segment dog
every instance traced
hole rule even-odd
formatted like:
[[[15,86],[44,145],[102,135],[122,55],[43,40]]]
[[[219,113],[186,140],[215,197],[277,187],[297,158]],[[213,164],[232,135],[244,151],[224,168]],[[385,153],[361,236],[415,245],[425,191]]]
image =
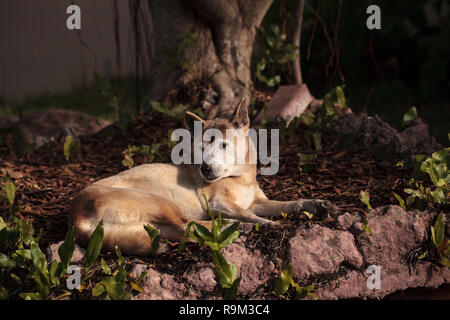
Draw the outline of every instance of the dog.
[[[216,129],[222,133],[222,138],[215,141],[202,141],[202,148],[209,148],[210,156],[208,163],[179,165],[158,163],[141,165],[122,172],[116,175],[97,181],[86,188],[75,197],[69,216],[69,225],[73,227],[78,240],[82,244],[86,245],[99,221],[103,219],[104,234],[103,248],[112,249],[116,244],[126,254],[147,255],[151,252],[150,239],[143,226],[148,223],[154,228],[159,229],[162,237],[171,241],[179,241],[183,238],[186,227],[192,220],[210,229],[211,223],[207,210],[205,197],[212,212],[221,212],[222,217],[243,222],[265,224],[277,224],[266,218],[280,216],[282,211],[286,213],[296,213],[306,211],[314,213],[334,213],[337,209],[330,201],[306,199],[287,201],[269,200],[259,186],[256,179],[257,165],[248,160],[250,152],[256,152],[253,144],[245,136],[249,129],[250,123],[247,106],[241,101],[230,117],[220,117],[213,120],[205,120],[190,112],[185,113],[185,126],[193,132],[195,120],[201,122],[204,132],[208,129]],[[241,164],[231,161],[222,161],[214,155],[221,153],[232,159],[237,156],[232,147],[239,141],[245,139],[245,148],[237,151],[246,158]],[[228,134],[230,130],[234,133],[238,132],[236,140]]]

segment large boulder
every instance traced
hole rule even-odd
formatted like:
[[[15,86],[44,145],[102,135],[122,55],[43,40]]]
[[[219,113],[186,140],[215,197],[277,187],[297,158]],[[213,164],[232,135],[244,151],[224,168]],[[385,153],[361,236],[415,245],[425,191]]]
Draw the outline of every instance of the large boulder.
[[[395,161],[402,160],[406,160],[409,164],[412,156],[423,153],[429,154],[442,148],[429,133],[428,126],[419,118],[406,123],[406,127],[403,131],[399,132],[377,116],[369,116],[366,114],[350,113],[327,125],[326,132],[329,134],[335,136],[342,141],[345,147],[354,150],[364,150],[372,154],[381,160]]]
[[[289,242],[289,254],[293,267],[294,278],[303,282],[315,276],[326,274],[332,274],[338,270],[338,267],[345,263],[357,268],[362,267],[363,259],[355,244],[355,240],[351,232],[335,230],[317,225],[315,225],[311,228],[303,228],[299,229],[294,237]]]
[[[398,206],[385,206],[373,210],[369,213],[368,224],[371,230],[371,234],[361,233],[355,237],[356,245],[359,249],[364,261],[364,268],[357,270],[351,270],[345,275],[333,281],[317,291],[319,298],[324,299],[365,298],[382,298],[391,293],[409,288],[424,287],[435,288],[444,283],[450,283],[450,268],[433,264],[428,261],[413,266],[409,265],[406,257],[410,251],[428,240],[431,225],[437,213],[425,211],[406,211]],[[368,270],[369,266],[380,268],[380,288],[374,288],[367,284],[369,278],[373,271]]]

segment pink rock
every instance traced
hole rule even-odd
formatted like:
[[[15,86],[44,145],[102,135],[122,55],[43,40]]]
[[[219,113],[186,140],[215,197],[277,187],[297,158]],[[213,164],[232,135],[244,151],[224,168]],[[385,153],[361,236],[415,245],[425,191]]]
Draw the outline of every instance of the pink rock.
[[[344,212],[346,213],[340,215],[337,219],[337,227],[338,227],[343,230],[347,230],[351,228],[354,224],[360,222],[360,216],[355,214],[351,214],[347,212]]]
[[[268,105],[266,116],[268,121],[274,121],[279,116],[286,120],[287,124],[296,117],[299,117],[306,109],[313,99],[306,84],[301,85],[292,85],[280,86],[270,101]],[[264,118],[264,111],[261,111],[255,119],[258,123]]]
[[[199,263],[192,268],[186,275],[185,277],[189,283],[193,285],[195,289],[199,291],[209,292],[214,291],[217,284],[216,277],[214,272],[214,268],[212,264]]]
[[[132,297],[132,300],[192,300],[197,298],[197,294],[192,289],[188,289],[184,283],[177,282],[171,274],[161,273],[145,265],[137,264],[139,265],[135,265],[131,273],[134,278],[138,278],[143,270],[147,272],[140,287],[144,288],[144,292]]]
[[[251,251],[243,246],[240,242],[236,242],[223,249],[223,254],[230,265],[233,261],[236,265],[238,274],[242,279],[239,286],[238,293],[245,295],[256,291],[259,287],[264,285],[273,275],[275,268],[275,264],[262,254],[259,250]]]
[[[338,267],[345,262],[357,268],[362,266],[363,260],[361,255],[355,245],[354,237],[350,232],[334,230],[314,224],[312,228],[302,228],[298,230],[296,236],[289,241],[290,246],[289,251],[290,258],[293,265],[293,271],[294,277],[298,280],[307,280],[313,276],[324,274],[331,274],[337,271]]]
[[[410,270],[408,263],[405,258],[408,252],[428,239],[429,227],[434,220],[435,214],[425,211],[406,211],[398,206],[388,206],[371,210],[369,217],[369,226],[371,230],[371,234],[362,233],[356,238],[356,242],[361,251],[367,266],[372,265],[381,267],[380,289],[368,289],[367,280],[370,275],[363,270],[350,272],[345,276],[317,290],[317,294],[320,299],[367,298],[381,298],[393,292],[409,288],[422,287],[436,288],[441,284],[450,282],[450,268],[434,265],[429,262],[419,263]]]

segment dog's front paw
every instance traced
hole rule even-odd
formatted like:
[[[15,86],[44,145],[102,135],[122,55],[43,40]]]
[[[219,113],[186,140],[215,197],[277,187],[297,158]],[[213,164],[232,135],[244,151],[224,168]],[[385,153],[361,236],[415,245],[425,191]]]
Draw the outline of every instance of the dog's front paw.
[[[318,218],[323,219],[330,217],[336,216],[339,213],[340,209],[335,205],[329,201],[327,200],[306,200],[303,204],[303,210],[306,211],[310,212],[317,216]]]

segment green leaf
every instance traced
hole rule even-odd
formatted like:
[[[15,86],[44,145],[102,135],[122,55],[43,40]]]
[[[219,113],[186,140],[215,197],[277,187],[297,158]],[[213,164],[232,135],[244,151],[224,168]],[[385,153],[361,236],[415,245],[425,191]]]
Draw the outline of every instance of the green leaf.
[[[33,277],[40,295],[41,299],[46,299],[50,291],[50,287],[49,272],[46,257],[36,243],[32,243],[30,248],[31,256],[34,268]]]
[[[434,243],[436,247],[439,247],[441,244],[444,238],[445,226],[443,219],[443,212],[440,212],[440,213],[436,219],[435,223],[434,224],[434,239],[435,239]]]
[[[99,296],[103,294],[104,292],[105,294],[105,288],[103,284],[101,283],[97,283],[99,284],[96,284],[92,290],[92,295],[95,296]]]
[[[8,181],[5,186],[4,188],[7,200],[8,200],[8,202],[11,206],[14,204],[15,194],[15,188],[14,184],[10,181]]]
[[[370,203],[370,196],[368,192],[362,191],[360,193],[360,198],[362,203],[364,203],[367,207],[368,209],[372,209],[372,207]]]
[[[80,148],[81,148],[79,140],[70,135],[69,135],[67,136],[66,136],[63,148],[63,150],[66,160],[69,161],[71,153],[74,152],[80,152]]]
[[[124,300],[128,298],[130,293],[126,291],[124,287],[125,284],[123,280],[122,282],[123,277],[118,277],[110,276],[105,278],[100,282],[104,287],[109,297],[113,300]]]
[[[312,135],[313,140],[315,148],[315,150],[320,151],[322,150],[321,141],[321,132],[314,132]]]
[[[58,286],[59,286],[60,283],[59,278],[58,269],[60,265],[55,259],[50,265],[49,271],[50,279],[53,285]]]
[[[430,192],[431,195],[434,201],[439,204],[445,204],[446,202],[446,198],[444,193],[442,189],[441,188],[437,188],[436,190]]]
[[[121,271],[122,269],[123,271],[122,267],[124,266],[125,262],[125,260],[118,246],[116,244],[115,248],[116,254],[118,258],[118,265]]]
[[[103,272],[107,275],[111,275],[111,270],[104,259],[102,257],[101,260],[101,266],[103,270]]]
[[[19,256],[27,260],[31,260],[32,259],[31,257],[31,253],[29,249],[19,249],[15,251]]]
[[[441,257],[439,261],[440,264],[447,267],[450,267],[450,260],[444,257]]]
[[[58,249],[58,254],[61,260],[61,261],[58,266],[57,275],[58,277],[65,273],[68,267],[73,254],[75,248],[74,227],[72,226],[68,231],[66,234],[64,242],[61,245]]]
[[[317,158],[317,154],[306,154],[298,153],[298,159],[299,163],[302,163],[309,162],[316,159]]]
[[[156,253],[159,248],[159,242],[161,237],[160,230],[151,227],[151,225],[147,224],[148,225],[144,225],[144,229],[145,229],[149,236],[152,241],[151,246],[151,253],[154,254]]]
[[[27,300],[41,300],[43,299],[39,293],[19,293],[19,295],[22,299]]]
[[[275,290],[276,294],[281,295],[283,295],[288,289],[293,279],[293,268],[292,263],[289,263],[284,269],[281,274],[279,279],[276,280],[275,285]]]
[[[87,269],[89,269],[93,265],[97,258],[100,252],[102,245],[104,233],[103,226],[103,218],[98,224],[93,233],[91,236],[87,249],[85,256],[85,257],[87,264]]]
[[[402,127],[404,127],[406,123],[407,122],[416,119],[418,115],[417,110],[415,106],[412,106],[404,115],[402,121]]]
[[[193,227],[194,229],[201,238],[205,241],[213,241],[213,235],[207,228],[202,225],[195,223],[194,222]]]
[[[406,200],[406,206],[407,208],[411,208],[411,207],[415,200],[415,197],[413,196],[409,196]]]
[[[394,196],[398,201],[400,206],[404,209],[406,210],[405,202],[397,193],[393,192]]]
[[[224,288],[229,288],[232,286],[237,274],[236,266],[233,262],[230,266],[226,260],[223,256],[220,251],[213,251],[213,264],[216,266],[215,271],[219,279],[219,284]]]
[[[178,248],[178,252],[182,252],[184,250],[185,246],[186,239],[187,239],[190,233],[191,226],[196,222],[191,221],[186,227],[185,232],[183,237],[179,243]]]
[[[234,281],[230,288],[225,288],[223,299],[226,300],[235,300],[236,298],[237,293],[239,285],[241,281],[241,277],[240,277]]]
[[[229,244],[233,242],[237,237],[235,238],[230,242],[229,238],[235,236],[232,234],[238,233],[237,236],[239,236],[239,232],[237,230],[240,224],[240,222],[235,222],[230,226],[221,232],[221,233],[218,240],[219,240],[219,243],[223,243],[226,242]]]
[[[7,300],[8,298],[8,294],[9,296],[8,290],[2,286],[0,288],[0,300]]]
[[[436,241],[436,237],[435,230],[434,226],[432,226],[430,227],[431,233],[431,239],[432,243],[435,245],[436,249],[439,245],[437,245]]]
[[[6,268],[11,269],[15,267],[16,267],[16,265],[15,261],[11,259],[3,253],[0,252],[0,268]]]
[[[204,243],[210,247],[212,249],[210,250],[217,251],[220,249],[218,244],[216,242],[210,241],[205,241]]]

